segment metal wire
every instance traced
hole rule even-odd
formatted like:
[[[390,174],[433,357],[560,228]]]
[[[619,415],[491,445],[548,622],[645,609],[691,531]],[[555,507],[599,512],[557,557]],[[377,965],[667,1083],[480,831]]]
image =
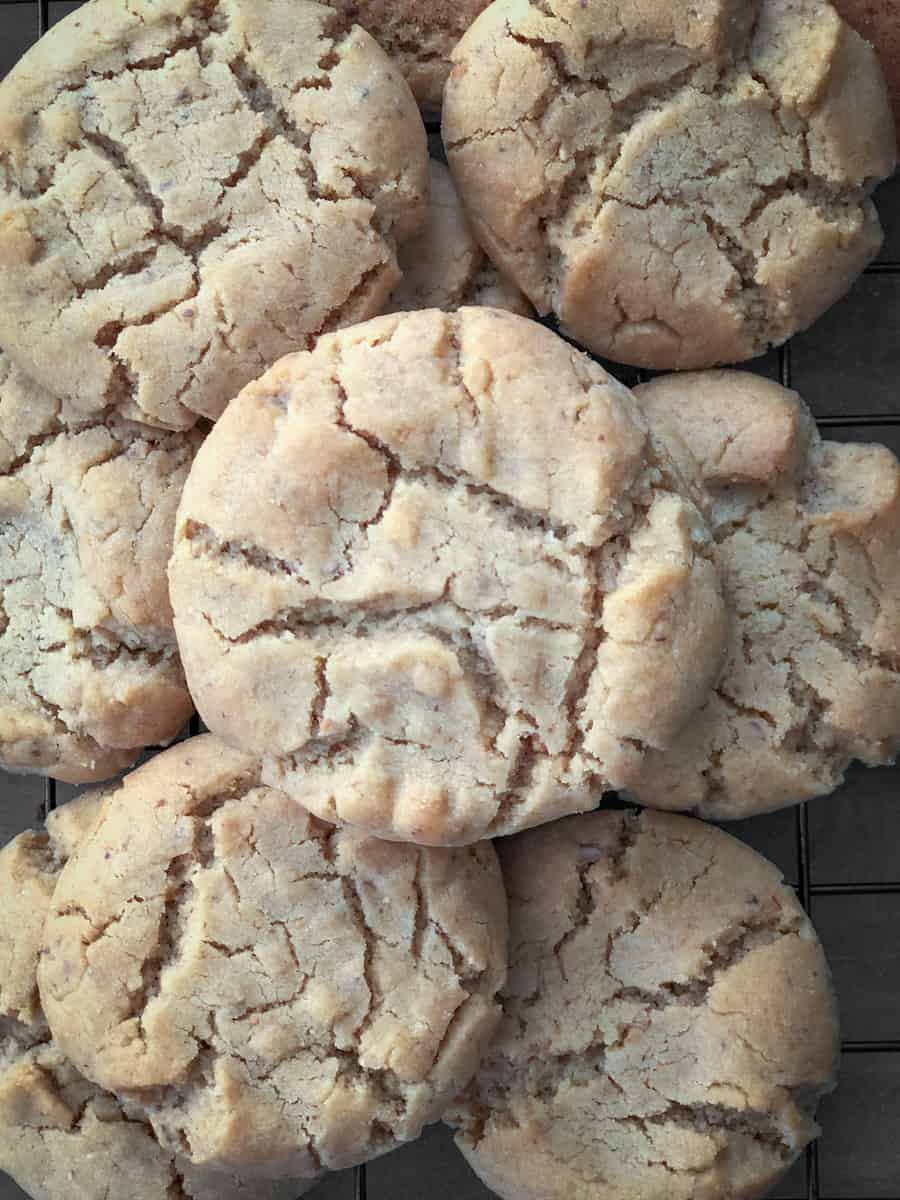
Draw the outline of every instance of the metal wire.
[[[804,908],[809,912],[812,899],[822,896],[900,895],[900,880],[877,883],[811,883],[811,841],[807,805],[802,803],[796,810],[798,893]],[[816,418],[821,429],[861,428],[900,426],[900,411],[889,413],[868,413],[856,415],[826,415]],[[842,1040],[841,1054],[900,1054],[900,1039],[874,1041]],[[821,1200],[818,1142],[814,1142],[806,1151],[805,1166],[805,1193],[808,1200]],[[51,12],[50,0],[0,0],[0,9],[22,8],[27,4],[34,6],[37,34],[43,34],[49,28]],[[791,343],[787,342],[778,352],[778,367],[780,382],[790,388],[792,377]],[[866,268],[866,275],[900,277],[900,262],[879,261]],[[44,781],[44,789],[41,807],[43,816],[55,809],[57,801],[55,780]],[[354,1191],[355,1200],[368,1200],[366,1169],[361,1165],[355,1170]],[[189,724],[190,733],[195,736],[201,729],[199,718],[194,717]],[[438,132],[438,126],[431,122],[429,132]],[[644,372],[636,372],[640,380],[647,378]]]

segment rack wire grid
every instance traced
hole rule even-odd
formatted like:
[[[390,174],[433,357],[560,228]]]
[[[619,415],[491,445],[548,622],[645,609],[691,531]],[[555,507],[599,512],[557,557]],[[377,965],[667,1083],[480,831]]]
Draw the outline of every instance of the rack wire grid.
[[[852,768],[837,794],[794,809],[726,826],[776,863],[798,892],[825,945],[838,991],[842,1021],[841,1084],[820,1106],[819,1120],[824,1132],[772,1193],[773,1200],[900,1200],[900,766],[879,769]],[[811,406],[824,435],[833,439],[884,442],[900,456],[900,174],[880,188],[875,198],[886,234],[881,254],[845,298],[807,332],[747,367],[797,389]],[[449,1131],[439,1124],[428,1129],[420,1140],[366,1166],[332,1175],[306,1196],[313,1200],[488,1200],[493,1195],[478,1181],[455,1150]],[[0,78],[6,73],[42,32],[80,6],[81,0],[0,0]],[[16,777],[0,772],[0,840],[6,841],[76,794],[76,788],[35,777]],[[5,1176],[0,1174],[0,1200],[21,1200],[23,1193]],[[612,367],[625,383],[637,383],[643,375],[629,368]],[[199,731],[196,717],[186,734]],[[438,129],[430,127],[433,148]]]

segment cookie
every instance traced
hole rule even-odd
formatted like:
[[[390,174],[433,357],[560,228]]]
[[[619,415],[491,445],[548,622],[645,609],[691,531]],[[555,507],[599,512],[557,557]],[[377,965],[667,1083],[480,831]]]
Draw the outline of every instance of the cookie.
[[[569,335],[598,354],[644,368],[690,368],[749,359],[807,327],[843,294],[881,245],[881,227],[868,193],[895,168],[895,133],[886,90],[873,50],[822,0],[707,0],[695,5],[652,5],[629,0],[612,7],[600,0],[499,0],[476,21],[457,47],[445,95],[443,134],[451,169],[477,236],[495,263],[521,287],[541,315],[554,312]]]
[[[845,21],[872,44],[878,57],[888,88],[896,122],[900,122],[900,13],[895,0],[833,0],[834,5]]]
[[[893,761],[900,750],[900,463],[884,446],[823,441],[799,396],[767,380],[746,373],[724,371],[659,378],[635,392],[649,420],[700,489],[713,531],[731,620],[726,666],[714,692],[666,753],[648,752],[626,786],[640,802],[657,807],[690,810],[717,820],[743,817],[807,800],[837,788],[853,758],[875,766]]]
[[[199,414],[215,419],[237,391],[283,354],[308,346],[317,334],[379,312],[399,279],[395,244],[418,231],[426,216],[427,154],[423,124],[406,84],[373,39],[326,7],[301,0],[91,0],[44,36],[0,85],[0,340],[21,367],[87,417],[111,407],[126,417],[173,429],[191,427]]]
[[[202,1171],[160,1144],[140,1106],[123,1104],[82,1077],[52,1041],[39,1002],[36,977],[44,921],[61,869],[97,820],[105,792],[84,795],[48,817],[47,832],[26,832],[0,851],[0,1164],[34,1200],[104,1200],[120,1191],[123,1177],[128,1179],[128,1195],[136,1200],[163,1200],[178,1195],[204,1200],[238,1200],[250,1194],[263,1200],[293,1200],[303,1189],[294,1181],[275,1184],[262,1179]]]
[[[430,206],[428,223],[420,235],[404,244],[398,256],[403,277],[385,311],[399,312],[430,308],[450,310],[466,305],[480,305],[500,308],[526,316],[534,314],[530,304],[517,287],[496,269],[481,249],[470,228],[448,169],[438,161],[430,160]]]
[[[510,903],[510,976],[502,997],[504,1021],[476,1080],[447,1118],[457,1129],[457,1143],[476,1173],[504,1200],[751,1200],[766,1193],[819,1131],[813,1119],[818,1098],[833,1087],[838,1054],[837,1014],[828,969],[820,944],[796,897],[771,864],[718,829],[679,816],[604,812],[567,820],[498,844]]]
[[[46,831],[25,831],[0,850],[0,892],[4,901],[0,906],[0,1038],[15,1038],[20,1046],[39,1043],[49,1036],[37,992],[36,975],[45,919],[60,870],[96,822],[107,791],[88,792],[48,815]]]
[[[200,432],[164,432],[108,415],[74,428],[66,428],[64,406],[30,379],[0,351],[0,765],[11,770],[41,772],[72,783],[108,778],[131,764],[143,746],[173,739],[193,711],[178,656],[166,579],[176,509],[192,458],[202,439]]]
[[[285,359],[237,398],[201,449],[183,494],[169,571],[176,630],[192,695],[207,726],[229,743],[264,756],[264,777],[325,820],[355,824],[376,835],[423,844],[462,844],[593,808],[603,788],[617,786],[649,746],[668,747],[717,679],[724,639],[724,608],[707,529],[626,388],[538,324],[493,308],[387,316],[322,339],[313,352]]]
[[[187,1150],[196,1167],[256,1171],[311,1180],[325,1170],[353,1165],[417,1136],[470,1079],[499,1015],[494,995],[505,979],[506,937],[505,897],[495,853],[489,843],[463,850],[427,850],[390,844],[320,823],[281,792],[261,785],[257,765],[208,736],[179,744],[129,776],[103,810],[99,822],[60,876],[48,915],[38,977],[43,1006],[57,1046],[86,1077],[124,1099],[140,1102],[161,1144]]]
[[[357,22],[370,32],[389,54],[406,79],[418,103],[426,110],[440,110],[445,83],[450,70],[452,51],[467,28],[487,6],[490,0],[329,0],[330,5],[347,20]]]

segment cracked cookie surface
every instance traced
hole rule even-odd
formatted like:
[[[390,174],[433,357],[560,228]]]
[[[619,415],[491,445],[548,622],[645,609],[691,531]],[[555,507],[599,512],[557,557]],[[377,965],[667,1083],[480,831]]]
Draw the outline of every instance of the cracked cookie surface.
[[[130,418],[169,428],[189,428],[200,415],[215,419],[236,392],[283,354],[307,347],[318,333],[379,313],[399,277],[395,245],[418,230],[425,218],[427,149],[419,112],[402,78],[370,36],[325,6],[298,0],[92,0],[42,38],[0,85],[0,339],[20,365],[86,416],[111,405]]]
[[[193,712],[175,642],[166,576],[177,506],[193,455],[203,438],[199,431],[167,432],[131,423],[107,412],[77,426],[67,426],[68,409],[18,369],[0,350],[0,709],[0,764],[9,769],[41,772],[72,783],[108,778],[129,765],[143,746],[173,739]]]
[[[807,326],[841,296],[881,244],[881,229],[868,193],[895,168],[895,132],[884,83],[872,48],[842,22],[826,0],[707,0],[695,5],[648,5],[641,0],[498,0],[475,23],[457,47],[445,95],[443,135],[451,168],[477,236],[495,263],[520,285],[541,315],[553,311],[571,336],[600,355],[646,368],[700,367],[749,359]]]
[[[424,844],[461,844],[594,807],[601,789],[618,785],[649,746],[667,747],[716,680],[724,642],[724,608],[707,530],[672,465],[644,423],[630,393],[599,367],[535,322],[493,309],[468,308],[449,314],[434,310],[381,318],[320,340],[312,353],[286,358],[233,402],[197,457],[182,499],[169,574],[176,628],[191,692],[208,727],[232,744],[264,756],[264,777],[326,820],[356,824],[377,835]]]
[[[495,994],[506,978],[506,904],[497,859],[489,842],[459,850],[423,849],[385,842],[319,822],[283,793],[260,784],[258,765],[208,736],[178,745],[128,777],[56,884],[38,974],[44,1009],[58,1047],[90,1080],[141,1106],[159,1139],[205,1168],[255,1169],[305,1179],[370,1158],[418,1135],[470,1079],[499,1017]]]
[[[607,812],[576,817],[497,843],[510,904],[510,978],[501,996],[504,1020],[475,1081],[445,1118],[457,1129],[457,1143],[484,1183],[506,1200],[705,1200],[738,1196],[748,1200],[763,1195],[818,1132],[813,1117],[818,1098],[833,1087],[838,1048],[836,1007],[823,951],[793,892],[769,862],[713,826],[670,814]]]
[[[765,379],[741,372],[720,371],[660,378],[635,390],[638,402],[687,475],[696,481],[713,531],[730,620],[727,660],[719,683],[669,752],[647,754],[626,786],[643,805],[691,810],[715,819],[737,818],[794,804],[835,790],[853,758],[875,766],[893,761],[900,750],[900,463],[885,446],[823,441],[799,396]]]
[[[426,110],[440,110],[446,78],[450,72],[452,50],[468,28],[491,0],[327,0],[345,19],[357,22],[372,34],[401,70],[419,104]]]
[[[405,243],[398,254],[403,277],[384,311],[397,312],[434,308],[450,310],[469,305],[492,306],[527,316],[533,315],[533,310],[519,288],[494,267],[476,240],[464,212],[449,171],[441,162],[430,160],[430,202],[428,223],[422,233]]]
[[[138,1105],[126,1106],[85,1079],[53,1043],[40,1004],[36,979],[44,922],[61,869],[96,823],[106,791],[83,795],[49,815],[46,832],[31,831],[17,837],[0,852],[0,1170],[8,1172],[34,1200],[104,1200],[121,1189],[123,1177],[128,1180],[128,1195],[136,1200],[237,1200],[250,1194],[263,1200],[294,1200],[303,1186],[292,1181],[275,1184],[262,1179],[202,1171],[160,1143]]]

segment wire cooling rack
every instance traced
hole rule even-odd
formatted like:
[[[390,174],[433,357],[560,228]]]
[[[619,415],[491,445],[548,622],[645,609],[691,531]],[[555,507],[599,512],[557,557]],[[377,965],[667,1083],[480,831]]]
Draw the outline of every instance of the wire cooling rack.
[[[792,810],[727,827],[779,865],[812,917],[828,953],[840,999],[843,1028],[841,1086],[820,1108],[823,1135],[773,1193],[774,1200],[900,1200],[900,766],[873,770],[853,768],[838,794]],[[825,436],[837,439],[884,442],[900,456],[900,175],[881,188],[876,199],[886,232],[884,251],[850,293],[813,328],[749,367],[797,389],[812,407]],[[434,1126],[417,1142],[364,1168],[335,1174],[307,1196],[311,1200],[490,1200],[491,1195],[468,1170],[442,1126]],[[81,6],[77,0],[0,0],[0,78],[48,26]],[[0,774],[0,840],[33,825],[77,790],[51,781]],[[20,1200],[22,1192],[0,1174],[0,1200]],[[625,383],[639,382],[641,374],[626,368],[614,368]]]

